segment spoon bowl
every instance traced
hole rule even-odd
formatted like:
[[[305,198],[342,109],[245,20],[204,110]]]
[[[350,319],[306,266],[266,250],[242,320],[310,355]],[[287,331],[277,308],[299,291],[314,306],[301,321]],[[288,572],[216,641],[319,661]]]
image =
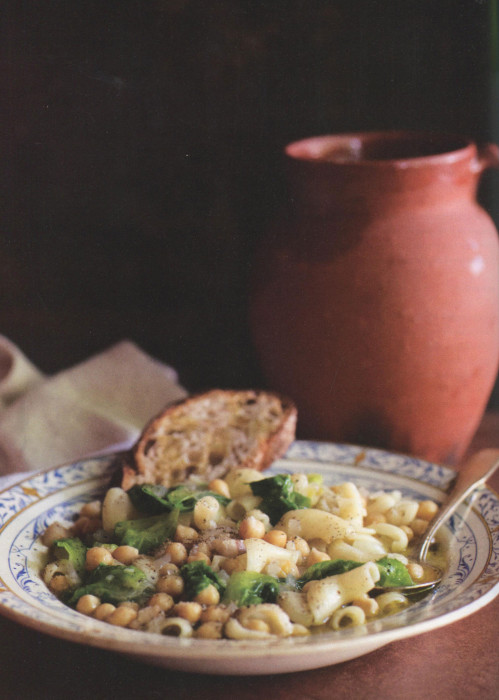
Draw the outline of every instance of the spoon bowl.
[[[484,484],[499,466],[499,449],[485,449],[476,453],[464,462],[452,483],[446,498],[423,534],[413,540],[412,547],[414,554],[410,560],[422,566],[425,571],[424,579],[409,586],[375,587],[377,591],[397,591],[409,594],[432,588],[440,582],[444,572],[436,567],[426,562],[429,547],[436,533],[443,523],[454,513],[457,508],[475,489]]]

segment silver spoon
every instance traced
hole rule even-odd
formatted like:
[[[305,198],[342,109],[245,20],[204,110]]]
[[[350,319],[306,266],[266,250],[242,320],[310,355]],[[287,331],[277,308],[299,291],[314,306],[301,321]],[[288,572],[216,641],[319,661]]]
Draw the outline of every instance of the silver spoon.
[[[425,562],[429,547],[435,534],[442,524],[453,514],[456,509],[471,492],[486,481],[495,471],[499,466],[499,449],[484,449],[474,454],[462,465],[444,502],[436,514],[429,523],[427,528],[421,536],[413,540],[412,545],[413,555],[411,560],[423,566],[425,570],[424,581],[418,582],[410,586],[388,587],[379,587],[378,590],[391,590],[412,593],[433,587],[440,582],[443,574],[441,570]]]

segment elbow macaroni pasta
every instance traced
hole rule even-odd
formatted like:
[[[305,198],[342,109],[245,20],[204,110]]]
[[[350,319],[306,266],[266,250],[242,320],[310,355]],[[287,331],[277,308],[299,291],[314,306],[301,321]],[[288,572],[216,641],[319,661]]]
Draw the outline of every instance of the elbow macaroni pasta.
[[[298,536],[306,540],[321,539],[326,543],[330,543],[334,540],[353,534],[354,530],[353,526],[348,522],[342,518],[331,513],[315,508],[308,508],[304,509],[288,511],[281,519],[277,527],[285,532],[289,537]]]
[[[366,620],[366,616],[365,613],[361,607],[353,605],[349,605],[334,612],[330,621],[330,626],[335,630],[339,630],[345,627],[354,626],[359,626],[364,624]]]
[[[312,614],[314,625],[324,624],[334,612],[344,605],[372,590],[380,576],[378,569],[373,562],[368,562],[348,572],[307,583],[304,589],[307,604]]]

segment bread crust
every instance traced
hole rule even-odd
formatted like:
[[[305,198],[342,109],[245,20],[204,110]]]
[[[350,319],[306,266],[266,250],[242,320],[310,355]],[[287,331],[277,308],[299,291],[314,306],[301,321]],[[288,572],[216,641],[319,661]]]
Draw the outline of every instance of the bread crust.
[[[126,490],[137,483],[150,483],[161,484],[168,487],[184,480],[194,473],[206,480],[222,477],[232,469],[246,467],[263,470],[284,453],[295,438],[297,418],[297,410],[293,401],[277,393],[260,390],[229,390],[215,389],[204,393],[193,395],[168,407],[147,424],[131,452],[130,458],[122,468],[122,487]]]

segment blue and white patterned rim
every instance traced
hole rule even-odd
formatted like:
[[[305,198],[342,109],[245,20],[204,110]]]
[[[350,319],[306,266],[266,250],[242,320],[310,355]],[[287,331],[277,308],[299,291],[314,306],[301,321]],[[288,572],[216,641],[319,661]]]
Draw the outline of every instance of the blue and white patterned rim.
[[[337,649],[358,643],[360,637],[372,639],[370,648],[439,627],[469,614],[494,598],[499,591],[499,501],[497,495],[487,489],[477,490],[471,505],[462,505],[447,526],[453,536],[449,569],[442,584],[431,595],[398,614],[371,622],[361,628],[264,643],[224,641],[182,640],[117,628],[81,615],[63,605],[47,589],[39,576],[47,551],[36,538],[54,520],[69,520],[83,503],[93,499],[106,486],[113,469],[114,455],[77,462],[31,476],[0,493],[0,612],[25,624],[64,638],[154,658],[181,658],[188,646],[190,655],[201,658],[248,654],[262,657],[279,649],[279,653],[312,654],[318,649]],[[369,448],[329,443],[296,441],[285,456],[273,464],[269,472],[320,472],[327,483],[349,480],[373,490],[400,490],[405,496],[439,499],[454,477],[454,472],[448,468],[406,456]]]

